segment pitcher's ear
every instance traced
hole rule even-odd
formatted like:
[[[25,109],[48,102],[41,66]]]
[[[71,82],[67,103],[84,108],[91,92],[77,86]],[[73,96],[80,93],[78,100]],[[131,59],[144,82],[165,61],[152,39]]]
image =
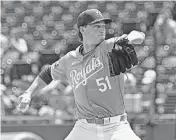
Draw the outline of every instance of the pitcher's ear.
[[[83,35],[84,29],[84,27],[82,25],[79,29],[79,30]]]

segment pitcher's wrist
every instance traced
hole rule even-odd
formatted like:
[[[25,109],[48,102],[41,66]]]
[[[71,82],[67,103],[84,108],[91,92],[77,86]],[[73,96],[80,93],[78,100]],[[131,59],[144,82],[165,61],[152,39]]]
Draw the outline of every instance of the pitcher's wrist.
[[[29,96],[32,97],[32,92],[31,92],[27,90],[24,92],[24,94]]]

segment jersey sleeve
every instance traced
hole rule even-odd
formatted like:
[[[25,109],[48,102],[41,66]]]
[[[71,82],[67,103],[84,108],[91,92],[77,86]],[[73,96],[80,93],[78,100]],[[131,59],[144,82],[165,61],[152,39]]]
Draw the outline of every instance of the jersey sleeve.
[[[105,55],[112,50],[113,47],[115,42],[118,38],[119,37],[114,37],[112,38],[111,38],[107,40],[104,41],[101,45],[101,49],[105,54]]]
[[[57,80],[64,80],[62,81],[67,80],[66,71],[66,55],[64,56],[57,61],[51,65],[51,73],[52,79]]]

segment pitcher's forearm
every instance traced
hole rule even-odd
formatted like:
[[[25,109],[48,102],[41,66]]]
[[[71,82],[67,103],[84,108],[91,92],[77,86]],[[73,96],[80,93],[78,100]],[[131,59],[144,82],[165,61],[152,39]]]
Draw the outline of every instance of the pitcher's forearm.
[[[52,82],[53,78],[52,80],[51,71],[51,65],[49,65],[43,69],[36,78],[31,85],[26,91],[26,93],[32,95],[30,96],[34,96],[36,93],[40,92],[41,88],[42,89]]]
[[[38,76],[37,76],[31,85],[26,91],[26,93],[31,95],[32,97],[42,89],[46,86],[48,85]]]

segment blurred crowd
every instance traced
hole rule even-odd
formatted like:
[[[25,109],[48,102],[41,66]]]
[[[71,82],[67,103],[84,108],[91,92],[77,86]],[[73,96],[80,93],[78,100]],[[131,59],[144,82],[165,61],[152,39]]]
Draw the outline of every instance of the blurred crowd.
[[[74,106],[73,95],[70,86],[56,81],[51,84],[33,99],[29,110],[23,114],[16,110],[16,98],[23,93],[29,86],[41,69],[57,60],[70,51],[76,48],[80,43],[77,36],[76,20],[80,12],[89,8],[96,8],[100,10],[104,16],[112,18],[113,22],[107,26],[107,38],[121,35],[124,33],[128,33],[132,30],[139,30],[145,33],[147,39],[140,45],[136,46],[137,54],[141,63],[136,67],[130,70],[126,73],[125,84],[125,101],[127,112],[144,113],[149,113],[154,100],[157,105],[156,113],[173,113],[173,107],[167,108],[166,103],[171,103],[167,100],[167,96],[176,95],[176,9],[176,3],[172,1],[141,2],[99,1],[16,1],[1,1],[1,45],[0,49],[1,65],[1,115],[34,115],[36,116],[55,115],[59,117],[72,118],[74,115]],[[176,97],[173,103],[176,104]]]

